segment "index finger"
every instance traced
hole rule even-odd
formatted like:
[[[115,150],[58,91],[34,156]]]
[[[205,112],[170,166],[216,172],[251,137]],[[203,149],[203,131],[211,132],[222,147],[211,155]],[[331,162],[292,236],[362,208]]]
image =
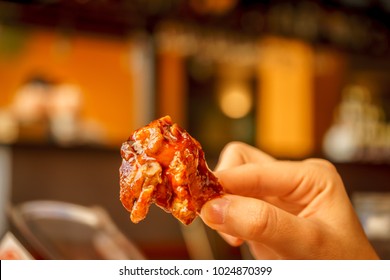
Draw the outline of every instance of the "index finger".
[[[268,162],[276,160],[269,155],[252,146],[249,145],[242,142],[235,142],[231,142],[225,146],[220,155],[218,163],[215,169],[217,171],[223,170],[244,164],[249,163],[261,163]]]
[[[311,160],[292,162],[294,161],[271,161],[263,163],[250,163],[238,166],[225,170],[219,171],[215,173],[226,191],[233,194],[238,195],[256,198],[261,198],[265,196],[275,196],[288,198],[289,201],[308,203],[328,186],[337,185],[331,183],[335,180],[339,180],[339,176],[332,165],[324,160],[317,160],[311,159]]]

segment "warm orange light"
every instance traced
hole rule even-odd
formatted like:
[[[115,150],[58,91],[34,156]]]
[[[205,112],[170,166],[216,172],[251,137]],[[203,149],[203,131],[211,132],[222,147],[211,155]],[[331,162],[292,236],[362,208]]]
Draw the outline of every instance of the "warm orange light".
[[[223,87],[219,97],[219,105],[223,113],[227,116],[234,119],[238,119],[246,116],[250,111],[253,105],[253,102],[250,90],[245,83],[234,83],[232,84],[227,84]]]

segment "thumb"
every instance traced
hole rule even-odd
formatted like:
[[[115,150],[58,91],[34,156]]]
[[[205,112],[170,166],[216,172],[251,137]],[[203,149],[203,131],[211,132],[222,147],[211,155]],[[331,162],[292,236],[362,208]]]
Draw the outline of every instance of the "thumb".
[[[307,257],[309,252],[312,251],[318,239],[317,229],[316,224],[308,220],[289,213],[268,203],[257,199],[227,194],[220,198],[211,200],[204,205],[201,212],[201,216],[203,220],[207,225],[216,230],[242,239],[246,241],[257,243],[267,246],[280,256],[288,258],[292,256],[296,257],[300,255]]]

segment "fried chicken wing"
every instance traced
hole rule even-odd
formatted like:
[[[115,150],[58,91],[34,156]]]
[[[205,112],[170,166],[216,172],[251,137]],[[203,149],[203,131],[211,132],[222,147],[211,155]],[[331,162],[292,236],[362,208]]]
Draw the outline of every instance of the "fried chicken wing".
[[[208,168],[202,148],[198,141],[189,135],[187,131],[174,124],[169,115],[151,122],[146,126],[136,130],[128,140],[122,144],[121,151],[122,163],[119,170],[120,176],[120,199],[123,205],[130,213],[130,218],[135,224],[146,218],[150,205],[153,203],[170,213],[184,224],[188,225],[197,217],[202,207],[208,200],[218,197],[223,194],[223,189],[217,178]]]

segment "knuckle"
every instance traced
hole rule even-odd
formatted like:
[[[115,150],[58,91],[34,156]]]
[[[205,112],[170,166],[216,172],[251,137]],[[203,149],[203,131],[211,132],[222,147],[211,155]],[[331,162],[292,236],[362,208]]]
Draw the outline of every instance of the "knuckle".
[[[277,213],[274,208],[268,207],[264,206],[257,209],[257,214],[252,216],[251,223],[248,228],[247,239],[255,241],[262,241],[265,239],[271,239],[275,234],[277,230],[276,226],[275,221],[278,221]]]
[[[305,161],[306,170],[307,174],[309,174],[313,181],[317,186],[321,190],[333,190],[340,189],[340,186],[343,186],[342,180],[335,166],[330,162],[324,159],[310,159]]]
[[[237,141],[233,141],[228,143],[227,143],[223,149],[222,153],[233,153],[241,151],[244,144],[241,142]]]
[[[304,163],[306,167],[310,172],[315,173],[329,174],[333,174],[337,173],[336,167],[330,162],[329,161],[324,159],[315,158],[313,159],[308,159],[304,161]]]

